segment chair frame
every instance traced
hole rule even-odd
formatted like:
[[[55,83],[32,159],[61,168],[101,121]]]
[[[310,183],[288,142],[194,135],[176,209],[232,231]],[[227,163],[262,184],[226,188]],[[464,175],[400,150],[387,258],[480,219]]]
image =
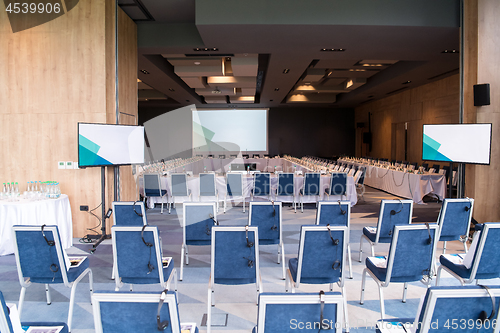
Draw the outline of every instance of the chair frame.
[[[390,283],[394,261],[395,254],[397,249],[397,243],[400,231],[405,230],[426,230],[428,226],[420,224],[421,225],[398,225],[394,226],[394,231],[391,243],[390,251],[387,257],[387,264],[386,269],[387,271],[385,281],[380,281],[371,270],[365,267],[362,273],[362,280],[361,291],[360,304],[364,304],[364,295],[366,280],[366,274],[369,274],[377,284],[379,291],[379,295],[381,318],[385,320],[385,309],[383,293],[383,288],[388,287]],[[429,269],[431,270],[430,275],[433,275],[432,271],[435,266],[435,252],[437,247],[437,243],[439,235],[439,227],[435,224],[429,224],[429,230],[435,230],[432,240],[431,261]],[[404,286],[402,299],[402,303],[406,303],[407,290],[408,286],[408,282],[403,282]],[[428,286],[429,288],[431,280],[426,283],[422,281],[420,281]],[[402,283],[400,282],[392,282],[395,283]]]
[[[163,214],[163,203],[164,205],[163,198],[166,197],[167,199],[167,205],[169,209],[169,214],[170,212],[170,204],[168,198],[168,191],[166,191],[165,195],[161,195],[162,188],[161,183],[161,178],[160,174],[156,173],[146,173],[142,175],[143,179],[144,197],[144,203],[145,203],[147,198],[146,193],[146,177],[149,176],[156,176],[158,180],[159,197],[161,198],[161,214]]]
[[[304,175],[304,182],[301,191],[299,191],[301,210],[302,214],[303,212],[303,198],[305,195],[310,196],[317,196],[318,198],[316,201],[316,207],[320,199],[321,195],[322,188],[321,190],[321,174],[318,172],[306,172]],[[317,175],[319,176],[318,193],[319,194],[305,194],[305,190],[307,183],[308,175]]]
[[[170,176],[170,180],[171,196],[172,202],[169,206],[169,215],[171,212],[172,205],[175,210],[175,197],[178,196],[184,197],[184,196],[188,197],[190,201],[192,200],[191,193],[191,192],[188,187],[188,183],[187,174],[183,173],[172,173]],[[174,195],[172,188],[173,188],[173,177],[176,176],[182,176],[180,175],[184,176],[186,189],[186,192],[184,192],[188,195]]]
[[[260,173],[259,171],[259,173],[255,173],[253,177],[253,187],[251,193],[251,200],[253,201],[255,196],[265,197],[267,196],[269,201],[271,201],[272,197],[271,175],[271,173],[265,172]],[[268,175],[269,179],[269,185],[268,183],[269,189],[269,193],[264,195],[255,195],[256,183],[258,175]]]
[[[207,333],[211,333],[211,311],[213,306],[215,306],[214,289],[215,281],[214,283],[215,277],[214,271],[215,269],[215,236],[217,232],[226,232],[228,231],[245,232],[247,229],[249,233],[254,232],[254,250],[255,266],[256,277],[255,282],[257,291],[257,295],[256,302],[258,305],[258,297],[261,292],[263,292],[262,278],[261,278],[259,262],[259,245],[258,228],[250,226],[219,226],[212,229],[211,237],[211,272],[209,280],[208,289],[207,316]]]
[[[201,203],[201,198],[202,196],[206,196],[211,197],[211,196],[215,197],[216,201],[215,200],[216,204],[217,212],[219,211],[219,196],[217,188],[216,177],[214,172],[208,172],[206,173],[200,173],[199,176],[199,181],[200,189],[199,196],[199,200]],[[213,179],[214,189],[214,193],[210,195],[202,195],[201,180],[202,177],[210,177]]]
[[[318,207],[316,216],[316,220],[315,225],[321,225],[320,222],[321,212],[322,206],[339,205],[346,206],[347,222],[345,226],[347,227],[347,237],[348,241],[350,240],[350,227],[351,209],[351,205],[350,201],[340,201],[335,202],[326,201],[321,201],[318,203]],[[352,268],[351,247],[349,241],[347,244],[347,256],[349,268],[349,279],[353,278],[352,272]],[[332,227],[337,225],[331,224]]]
[[[254,207],[259,206],[270,206],[274,205],[278,207],[279,217],[279,241],[277,255],[278,253],[277,259],[277,263],[282,265],[282,279],[285,280],[285,255],[283,239],[282,234],[282,202],[258,202],[254,201],[250,202],[249,211],[249,215],[248,224],[250,227],[252,220],[252,214]]]
[[[284,294],[274,294],[268,293],[259,295],[259,303],[257,325],[255,329],[255,333],[273,333],[265,330],[266,315],[267,305],[276,305],[297,304],[310,305],[321,304],[321,297],[316,293]],[[336,304],[336,314],[337,322],[340,321],[341,325],[335,325],[335,330],[331,331],[337,333],[342,333],[342,315],[344,308],[344,298],[342,295],[326,293],[322,296],[325,304]]]
[[[172,279],[174,282],[174,287],[177,291],[177,272],[174,266],[166,282],[163,270],[162,259],[161,240],[159,236],[157,226],[147,226],[144,228],[144,232],[153,232],[154,245],[156,256],[157,257],[151,260],[156,262],[158,270],[159,283],[163,289],[170,289]],[[119,273],[117,261],[116,232],[141,232],[143,227],[133,227],[117,226],[113,226],[111,229],[112,242],[113,256],[113,265],[115,280],[115,291],[119,291],[119,289],[125,284],[121,280]],[[133,284],[130,284],[130,291],[133,291]]]
[[[476,284],[478,284],[478,279],[475,277],[480,264],[483,252],[484,247],[490,228],[500,228],[500,225],[497,225],[485,223],[479,237],[473,260],[471,268],[471,273],[469,279],[465,279],[461,277],[443,265],[440,265],[437,271],[436,286],[439,285],[441,274],[441,272],[443,269],[448,273],[457,279],[458,279],[462,286],[469,284],[476,280]]]
[[[411,224],[412,217],[413,211],[413,200],[382,200],[381,203],[380,208],[377,225],[376,237],[373,243],[366,235],[362,234],[360,241],[359,262],[362,262],[362,240],[364,239],[370,244],[371,248],[371,256],[374,257],[374,246],[378,244],[379,242],[381,226],[383,222],[383,217],[385,209],[386,204],[397,203],[410,204],[410,208],[409,223],[407,224]]]
[[[213,214],[215,221],[217,221],[217,211],[215,205],[215,203],[211,202],[188,202],[183,205],[182,231],[183,235],[182,236],[181,255],[180,276],[179,280],[181,281],[183,280],[184,262],[187,266],[189,263],[189,252],[187,243],[186,238],[186,212],[189,207],[193,206],[197,207],[204,206],[211,206]]]
[[[245,213],[245,198],[243,182],[243,177],[241,173],[239,172],[230,172],[226,173],[226,191],[224,199],[224,209],[223,211],[225,214],[227,206],[228,191],[227,193],[228,180],[228,176],[231,175],[237,175],[240,177],[241,183],[241,195],[243,203],[243,213]],[[238,197],[238,195],[234,196],[237,197]],[[233,195],[230,196],[233,197]]]
[[[295,175],[293,172],[289,172],[283,173],[285,172],[279,172],[277,175],[278,182],[277,185],[275,197],[277,200],[279,195],[280,196],[288,196],[288,194],[281,194],[281,195],[278,193],[280,186],[280,179],[282,176],[280,175],[292,175],[293,182],[293,195],[292,193],[293,199],[293,204],[294,212],[296,213],[297,210],[296,205],[296,200],[295,181]]]
[[[471,221],[473,212],[474,204],[474,199],[470,198],[458,198],[453,199],[447,198],[443,200],[442,208],[439,213],[437,222],[440,227],[440,237],[441,235],[441,231],[444,220],[445,219],[448,206],[449,203],[470,203],[470,210],[468,211],[469,215],[466,227],[466,231],[464,235],[465,237],[459,240],[463,243],[465,253],[469,252],[468,251],[467,246],[467,240],[469,239],[468,235],[469,235]],[[446,252],[446,247],[447,241],[442,241],[444,242],[443,247],[443,254],[447,253]]]
[[[63,251],[57,226],[51,225],[53,226],[45,226],[43,231],[52,233],[57,260],[60,272],[65,286],[71,289],[68,316],[68,331],[71,331],[72,318],[73,314],[75,298],[76,287],[83,277],[88,274],[89,278],[90,295],[92,298],[93,290],[93,277],[92,270],[89,268],[85,269],[72,283],[68,281],[67,271]],[[16,231],[24,231],[41,232],[41,226],[30,226],[18,225],[12,227],[12,236],[15,247],[15,255],[18,274],[20,283],[22,288],[20,294],[18,306],[18,310],[20,317],[22,312],[26,290],[32,283],[29,278],[25,279],[22,272],[16,235]],[[49,284],[45,284],[47,303],[49,306],[51,303],[51,299],[49,287]]]

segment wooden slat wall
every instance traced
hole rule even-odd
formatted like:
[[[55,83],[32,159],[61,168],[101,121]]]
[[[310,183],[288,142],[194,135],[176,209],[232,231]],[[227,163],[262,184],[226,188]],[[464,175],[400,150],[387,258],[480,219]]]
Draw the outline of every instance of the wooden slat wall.
[[[0,182],[18,181],[22,192],[27,181],[55,180],[60,182],[62,192],[69,195],[72,210],[74,237],[81,237],[88,233],[87,228],[97,225],[98,221],[86,213],[79,211],[79,205],[88,205],[93,208],[99,205],[101,197],[99,168],[80,170],[58,170],[57,161],[77,161],[77,122],[105,123],[107,119],[107,100],[115,95],[109,96],[106,86],[106,56],[107,52],[106,25],[112,11],[106,10],[106,3],[112,2],[101,0],[79,1],[77,6],[66,14],[52,21],[24,31],[12,33],[3,2],[0,6],[0,99]],[[136,37],[132,35],[131,42],[136,44]]]

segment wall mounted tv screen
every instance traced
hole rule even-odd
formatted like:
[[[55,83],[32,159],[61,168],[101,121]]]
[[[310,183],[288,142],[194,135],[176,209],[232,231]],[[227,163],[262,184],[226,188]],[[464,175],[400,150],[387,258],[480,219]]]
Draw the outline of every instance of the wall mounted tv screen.
[[[139,126],[104,124],[78,123],[78,162],[80,168],[117,165],[144,164],[144,126]]]
[[[490,157],[492,128],[492,124],[441,124],[439,125],[423,125],[423,137],[422,160],[464,163],[479,164],[490,164]]]

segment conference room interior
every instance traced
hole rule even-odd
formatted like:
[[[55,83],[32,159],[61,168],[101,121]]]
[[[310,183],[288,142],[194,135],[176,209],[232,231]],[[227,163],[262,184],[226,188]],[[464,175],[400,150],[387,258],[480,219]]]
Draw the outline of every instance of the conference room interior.
[[[500,6],[493,0],[422,2],[395,5],[392,1],[384,0],[376,4],[364,0],[342,3],[319,0],[316,7],[299,1],[273,3],[231,3],[221,0],[209,3],[197,0],[166,3],[151,0],[65,1],[64,14],[34,26],[15,25],[13,16],[2,10],[0,61],[5,67],[2,83],[1,139],[5,158],[0,160],[4,181],[19,182],[21,194],[30,180],[56,180],[68,201],[73,245],[65,250],[71,256],[87,256],[94,276],[94,290],[113,291],[116,283],[111,278],[113,263],[112,239],[106,239],[94,246],[101,233],[100,221],[114,202],[143,200],[140,165],[122,165],[118,167],[60,168],[60,162],[78,164],[78,123],[145,126],[144,165],[199,157],[213,166],[220,183],[229,171],[218,161],[236,156],[235,164],[246,163],[241,157],[257,155],[267,165],[276,158],[310,156],[330,161],[361,157],[449,167],[450,163],[422,159],[424,124],[492,124],[490,164],[453,163],[459,177],[451,195],[474,198],[473,221],[480,223],[500,221],[498,175],[495,168],[500,158],[496,137],[500,124],[496,103],[500,94],[497,88],[499,29],[495,14],[500,13]],[[353,279],[345,279],[347,306],[352,332],[373,331],[375,322],[381,318],[377,286],[368,278],[364,304],[360,305],[361,277],[366,261],[358,262],[359,242],[365,226],[376,226],[381,200],[409,199],[364,184],[351,209],[350,234]],[[194,118],[200,113],[218,110],[223,113],[265,109],[265,149],[241,149],[232,141],[232,149],[213,149],[219,142],[197,145]],[[184,267],[184,279],[178,283],[180,322],[195,322],[201,331],[206,330],[207,290],[210,273],[210,246],[191,246],[189,264]],[[215,286],[217,304],[212,309],[212,332],[250,332],[258,322],[254,286]],[[21,321],[67,321],[70,289],[52,284],[52,305],[46,305],[44,284],[35,284],[27,289]],[[179,275],[181,256],[183,205],[180,201],[170,213],[159,204],[148,204],[147,222],[159,228],[164,255],[172,256]],[[290,259],[297,257],[301,226],[315,224],[317,208],[312,200],[295,212],[289,201],[283,203],[283,233],[286,267]],[[401,285],[392,283],[384,292],[387,317],[414,318],[427,287],[417,281],[409,284],[406,304],[401,302]],[[285,281],[281,277],[281,265],[276,264],[274,246],[260,246],[260,261],[264,292],[285,293]],[[77,286],[72,333],[94,332],[94,316],[88,293],[88,281],[85,277]],[[0,255],[0,289],[8,303],[17,303],[21,289],[14,254]],[[449,197],[448,187],[443,198],[430,192],[414,202],[412,224],[436,223],[444,197]],[[231,203],[224,214],[221,206],[217,216],[220,225],[243,226],[248,222],[248,210],[243,214],[241,204]],[[487,83],[489,104],[477,105],[478,94],[473,86]],[[327,291],[328,285],[302,284],[296,293]],[[134,285],[134,292],[161,292],[159,285]],[[463,253],[462,242],[447,242],[447,253]],[[440,285],[460,286],[458,280],[444,274]],[[375,254],[388,255],[389,244],[378,244]],[[105,233],[110,235],[114,217],[104,219]],[[437,261],[443,245],[439,243],[435,257]],[[496,286],[496,279],[480,281]],[[88,234],[94,235],[90,243],[85,240]],[[370,253],[365,242],[364,254]]]

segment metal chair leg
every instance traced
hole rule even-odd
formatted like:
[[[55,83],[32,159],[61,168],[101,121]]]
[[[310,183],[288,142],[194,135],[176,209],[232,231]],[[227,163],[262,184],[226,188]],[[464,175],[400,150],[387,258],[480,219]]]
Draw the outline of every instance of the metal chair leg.
[[[406,299],[407,293],[408,284],[406,281],[404,284],[403,294],[402,301],[404,303],[406,303]]]

